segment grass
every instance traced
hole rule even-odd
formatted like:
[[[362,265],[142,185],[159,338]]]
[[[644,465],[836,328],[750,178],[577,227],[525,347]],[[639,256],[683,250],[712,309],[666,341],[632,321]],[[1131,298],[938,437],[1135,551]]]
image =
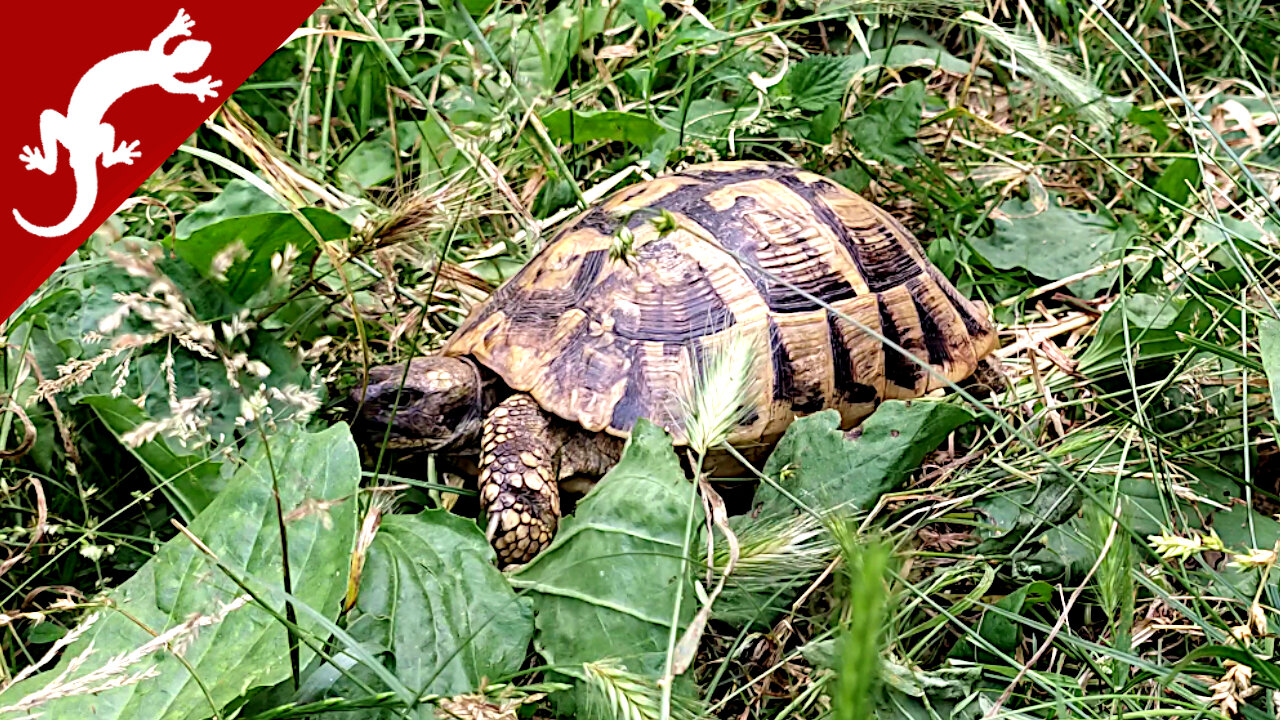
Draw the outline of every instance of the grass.
[[[0,465],[4,542],[14,560],[0,568],[0,665],[9,680],[65,644],[107,590],[127,580],[210,501],[265,437],[350,419],[346,393],[370,366],[433,351],[460,324],[468,309],[512,275],[564,221],[612,190],[687,163],[734,157],[784,161],[826,174],[873,199],[909,227],[962,292],[991,306],[1001,330],[1003,377],[961,386],[978,418],[954,433],[902,487],[837,522],[804,513],[774,526],[727,520],[711,535],[737,544],[700,550],[694,512],[681,505],[682,553],[702,584],[679,591],[675,617],[705,609],[708,622],[694,653],[669,621],[656,674],[607,656],[570,664],[527,649],[504,674],[439,693],[408,681],[405,657],[359,640],[368,621],[296,600],[308,577],[261,594],[251,572],[229,564],[219,576],[246,589],[281,629],[285,679],[226,701],[201,685],[207,717],[399,716],[422,703],[481,718],[582,713],[601,717],[1276,718],[1280,676],[1273,655],[1280,464],[1271,380],[1280,377],[1275,300],[1280,159],[1278,11],[1259,0],[1022,3],[712,2],[368,3],[328,2],[307,23],[317,31],[278,51],[139,191],[145,201],[112,218],[4,325],[3,392],[23,406],[0,421],[6,448],[22,444],[28,416],[36,437],[23,456]],[[436,506],[474,513],[471,487],[448,466],[372,449],[356,493],[322,503],[353,502],[364,525],[353,566],[378,577],[378,521]],[[202,220],[235,220],[230,206],[276,197],[300,229],[260,257],[263,282],[226,289],[245,261],[230,244],[203,256],[163,257],[154,248],[200,234]],[[708,447],[740,394],[731,353],[696,400]],[[285,539],[298,527],[283,505],[271,521]],[[145,667],[91,679],[136,685]],[[729,509],[740,508],[749,490],[719,486]],[[776,618],[751,605],[772,592]],[[490,649],[479,626],[461,635]]]

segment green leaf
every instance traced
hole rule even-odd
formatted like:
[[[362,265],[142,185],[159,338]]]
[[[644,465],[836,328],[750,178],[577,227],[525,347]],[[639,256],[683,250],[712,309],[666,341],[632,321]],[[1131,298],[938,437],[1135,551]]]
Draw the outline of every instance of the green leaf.
[[[259,188],[245,180],[237,178],[229,181],[213,199],[196,207],[177,223],[175,229],[175,237],[180,240],[185,240],[193,233],[205,227],[227,219],[285,210],[273,197],[262,192]]]
[[[786,75],[793,105],[807,111],[823,111],[829,106],[841,101],[852,77],[854,66],[849,57],[837,55],[815,55],[796,63]]]
[[[944,667],[936,670],[925,671],[913,666],[899,665],[886,659],[883,672],[885,687],[873,717],[877,720],[977,720],[983,715],[981,704],[973,700],[981,692],[974,687],[982,680],[983,668],[979,666]]]
[[[219,479],[221,464],[202,453],[176,451],[173,446],[177,442],[159,436],[128,450],[136,457],[162,490],[175,496],[183,518],[190,518],[205,508],[214,499],[221,484]],[[81,398],[78,403],[89,406],[118,439],[152,418],[126,397],[112,397],[108,395],[95,395]],[[121,446],[128,447],[122,440]]]
[[[220,282],[235,301],[243,303],[265,287],[272,277],[271,263],[273,255],[282,253],[289,244],[298,250],[304,263],[316,250],[315,238],[291,213],[280,211],[232,217],[208,224],[193,231],[184,239],[174,239],[174,251],[206,277]],[[351,225],[337,215],[318,208],[302,208],[301,213],[325,241],[348,237]],[[220,274],[213,266],[215,259],[224,253],[234,253],[237,242],[243,248],[232,265]]]
[[[610,658],[618,660],[631,672],[657,678],[663,670],[677,585],[684,584],[680,624],[683,628],[692,616],[696,600],[688,577],[681,572],[685,531],[691,509],[695,514],[695,528],[701,525],[701,505],[693,501],[694,486],[686,479],[667,434],[643,419],[637,423],[620,461],[579,504],[575,514],[564,519],[552,545],[514,575],[512,583],[533,595],[537,646],[546,659],[568,675],[573,665]]]
[[[990,526],[978,528],[975,535],[982,540],[974,552],[988,554],[1005,554],[1020,547],[1024,553],[1039,546],[1033,543],[1040,536],[1073,517],[1082,505],[1083,496],[1073,479],[1051,471],[1043,474],[1038,484],[988,496],[977,503],[977,507],[987,518]]]
[[[622,0],[619,6],[643,28],[651,33],[665,17],[660,0]]]
[[[288,523],[288,542],[294,595],[329,619],[335,618],[345,586],[347,560],[356,527],[354,494],[360,475],[357,451],[348,428],[340,424],[315,434],[278,435],[272,439],[270,463],[261,445],[244,463],[225,490],[190,524],[190,531],[249,584],[262,590],[281,587],[281,544],[272,483],[273,466]],[[290,676],[289,643],[284,626],[252,602],[183,640],[183,663],[168,651],[158,651],[126,670],[130,674],[154,667],[157,676],[103,692],[59,698],[36,709],[46,717],[138,720],[206,717],[255,688],[280,682]],[[103,666],[110,658],[133,650],[197,614],[210,617],[242,593],[189,539],[180,535],[172,539],[131,578],[109,593],[112,609],[102,611],[86,633],[65,650],[57,667],[10,687],[0,694],[1,708],[51,684],[78,657],[85,653],[84,662],[64,679],[71,681]],[[302,617],[301,624],[305,632],[317,633],[319,625]],[[200,678],[213,701],[213,709],[196,679]],[[304,645],[301,649],[303,663],[313,654]]]
[[[634,113],[615,111],[582,111],[561,109],[542,117],[549,135],[558,142],[571,142],[579,144],[603,140],[629,142],[644,150],[648,150],[663,133],[662,127],[646,116]]]
[[[1212,323],[1213,310],[1201,301],[1177,297],[1162,297],[1147,293],[1139,293],[1116,302],[1104,313],[1092,342],[1080,356],[1077,370],[1086,376],[1093,377],[1120,369],[1132,358],[1140,364],[1184,353],[1189,347],[1179,336],[1183,334],[1198,335]],[[1232,339],[1219,337],[1220,342],[1231,345]]]
[[[977,237],[972,240],[973,247],[997,269],[1022,268],[1046,280],[1057,280],[1089,270],[1119,257],[1119,252],[1139,231],[1132,218],[1126,218],[1118,224],[1100,215],[1064,208],[1051,199],[1045,207],[1039,207],[1036,203],[1013,198],[1001,204],[995,232],[987,237]],[[1088,299],[1111,284],[1118,270],[1112,270],[1071,284],[1067,287],[1076,295]]]
[[[917,80],[900,87],[888,96],[874,101],[869,104],[863,114],[846,122],[845,126],[858,150],[871,159],[879,160],[900,166],[912,165],[916,160],[919,152],[914,141],[918,133],[926,91],[924,82]]]
[[[375,186],[395,177],[397,169],[396,159],[398,154],[410,150],[420,137],[419,122],[404,121],[396,123],[394,138],[389,128],[371,140],[360,144],[345,157],[335,171],[344,189],[349,192],[358,192]],[[398,147],[392,143],[393,139],[398,142]]]
[[[1164,114],[1159,110],[1143,110],[1135,107],[1129,111],[1127,117],[1128,121],[1147,130],[1158,143],[1162,143],[1169,137],[1170,133],[1166,123]]]
[[[971,63],[954,56],[941,47],[929,47],[911,44],[899,44],[887,49],[872,50],[869,57],[855,54],[854,68],[858,74],[864,74],[882,67],[899,70],[909,67],[937,68],[958,75],[967,75],[971,68]],[[990,78],[990,72],[978,66],[973,75],[978,78]]]
[[[1193,190],[1191,189],[1200,187],[1201,177],[1200,166],[1196,159],[1188,158],[1179,158],[1172,162],[1157,179],[1154,185],[1154,190],[1176,203],[1185,205]]]
[[[495,681],[516,672],[524,661],[533,632],[533,616],[527,599],[517,597],[510,585],[494,565],[494,552],[475,522],[439,509],[413,516],[386,515],[371,546],[349,628],[351,635],[362,643],[378,647],[402,684],[420,693],[452,695],[477,691],[483,679]]]
[[[1002,614],[987,612],[983,616],[978,629],[978,634],[1001,651],[1011,655],[1021,640],[1021,624]],[[1051,594],[1051,588],[1047,582],[1037,581],[1021,587],[995,603],[995,607],[1015,614],[1021,614],[1026,604],[1040,604],[1046,602]]]
[[[957,405],[926,400],[904,401],[885,401],[862,423],[860,436],[849,441],[840,429],[838,413],[830,410],[799,418],[792,424],[767,461],[763,472],[769,477],[778,478],[786,467],[785,479],[779,483],[789,494],[810,508],[820,512],[840,507],[868,509],[885,493],[899,486],[919,465],[925,455],[935,449],[950,432],[973,418],[969,410]],[[769,484],[762,484],[757,490],[753,504],[759,517],[794,513],[795,502]]]
[[[842,107],[838,104],[830,104],[810,120],[809,127],[809,138],[815,142],[825,145],[832,141],[834,129],[839,125]]]
[[[1280,420],[1280,321],[1268,318],[1261,321],[1259,327],[1259,337],[1262,360],[1270,388],[1273,416]]]
[[[1270,237],[1274,237],[1280,230],[1280,225],[1268,218],[1264,218],[1259,221],[1247,222],[1223,215],[1214,222],[1200,221],[1195,224],[1195,240],[1212,249],[1207,258],[1230,268],[1240,268],[1237,257],[1265,262],[1270,258]],[[1234,253],[1230,246],[1234,246]]]

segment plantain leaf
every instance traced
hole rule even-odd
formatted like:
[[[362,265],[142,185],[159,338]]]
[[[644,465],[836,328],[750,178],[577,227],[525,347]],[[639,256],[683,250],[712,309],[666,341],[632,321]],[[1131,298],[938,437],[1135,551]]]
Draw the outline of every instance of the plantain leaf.
[[[688,577],[681,573],[684,538],[689,512],[695,512],[694,527],[700,527],[701,505],[691,502],[695,487],[685,478],[668,435],[644,419],[636,424],[621,460],[580,503],[574,516],[565,518],[552,545],[514,575],[512,584],[529,590],[534,602],[537,649],[558,669],[569,674],[571,666],[610,658],[620,661],[630,672],[656,677],[661,674],[670,631],[676,587],[685,583],[680,624],[687,625],[696,602]]]
[[[191,517],[207,506],[214,498],[219,487],[220,462],[212,458],[201,448],[194,451],[180,452],[174,449],[177,441],[158,436],[133,448],[122,443],[141,463],[162,490],[171,494],[184,517]],[[79,402],[89,406],[103,423],[119,438],[152,419],[128,398],[105,395],[93,395],[82,398]]]
[[[173,241],[174,251],[207,278],[218,281],[235,301],[243,303],[267,286],[272,276],[271,258],[291,245],[299,251],[301,263],[309,260],[317,251],[315,236],[292,214],[285,210],[227,217],[214,221],[211,216],[203,219],[208,222]],[[300,212],[324,241],[344,238],[350,233],[350,225],[339,216],[318,208],[303,208]],[[215,267],[228,260],[232,261],[228,268]]]
[[[498,680],[520,669],[533,633],[532,612],[527,599],[518,597],[494,564],[494,552],[475,522],[438,509],[413,515],[386,515],[370,549],[349,631],[360,642],[381,648],[386,664],[407,687],[418,692],[451,695],[477,691],[483,679]]]
[[[347,559],[355,529],[355,504],[350,499],[360,476],[357,452],[348,427],[340,424],[316,434],[280,434],[272,438],[270,459],[260,444],[227,486],[190,525],[190,532],[261,595],[272,598],[281,586],[281,544],[272,484],[273,468],[286,516],[293,594],[332,621],[345,588]],[[62,697],[32,709],[45,717],[137,720],[207,717],[253,688],[277,683],[290,676],[289,639],[283,626],[260,606],[249,604],[226,613],[221,620],[170,646],[183,647],[181,661],[164,648],[101,680],[89,683],[89,689],[153,668],[154,676],[122,687]],[[215,616],[242,591],[183,535],[169,540],[135,575],[108,594],[112,609],[101,611],[87,632],[65,650],[58,666],[0,692],[0,708],[7,708],[56,682],[61,687],[103,667],[112,658],[143,646],[155,637],[196,615]],[[326,634],[303,613],[301,623],[304,632]],[[303,644],[301,650],[303,663],[313,653]],[[70,665],[83,655],[83,662],[71,670]],[[14,718],[26,713],[16,712],[0,715]]]
[[[1259,326],[1259,336],[1262,361],[1269,384],[1272,403],[1273,416],[1280,420],[1280,321],[1272,319],[1264,319]]]
[[[1045,207],[1038,207],[1035,202],[1013,198],[1000,205],[1002,217],[995,222],[995,232],[990,236],[972,238],[973,247],[994,266],[1001,269],[1022,268],[1047,280],[1059,280],[1091,269],[1120,257],[1120,252],[1139,232],[1136,222],[1128,215],[1117,222],[1097,214],[1065,208],[1051,199]],[[1119,270],[1112,270],[1072,283],[1068,287],[1074,294],[1087,299],[1110,286]]]
[[[869,509],[885,493],[899,486],[922,461],[951,431],[973,418],[972,413],[959,405],[923,400],[909,401],[886,401],[862,423],[857,439],[848,440],[840,429],[838,412],[828,410],[798,419],[790,427],[766,463],[763,473],[770,478],[786,477],[779,483],[785,491],[811,509],[821,512],[837,508]],[[795,502],[770,484],[762,484],[756,492],[754,503],[756,517],[791,515],[796,511]]]
[[[643,150],[648,150],[664,132],[663,128],[646,116],[634,113],[615,111],[596,111],[556,110],[542,118],[548,132],[555,141],[579,144],[602,140],[630,142]]]

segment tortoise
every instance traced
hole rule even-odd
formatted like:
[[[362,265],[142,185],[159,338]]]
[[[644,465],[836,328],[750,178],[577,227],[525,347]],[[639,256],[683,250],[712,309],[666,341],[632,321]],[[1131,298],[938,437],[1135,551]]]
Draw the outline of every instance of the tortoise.
[[[517,273],[474,309],[438,353],[399,365],[372,368],[363,396],[362,421],[386,434],[390,446],[448,454],[473,453],[480,440],[479,487],[489,538],[503,567],[527,562],[550,542],[560,517],[559,482],[576,477],[599,478],[615,463],[632,426],[642,416],[666,428],[677,445],[685,444],[681,390],[711,352],[736,332],[750,333],[755,345],[752,386],[758,389],[754,405],[727,438],[735,446],[770,447],[796,417],[830,408],[839,412],[843,428],[852,428],[884,399],[911,399],[967,377],[996,345],[995,333],[984,307],[965,299],[928,259],[918,241],[887,212],[825,177],[782,164],[738,161],[703,164],[624,188],[577,217]],[[932,372],[862,328],[869,328],[928,365]]]

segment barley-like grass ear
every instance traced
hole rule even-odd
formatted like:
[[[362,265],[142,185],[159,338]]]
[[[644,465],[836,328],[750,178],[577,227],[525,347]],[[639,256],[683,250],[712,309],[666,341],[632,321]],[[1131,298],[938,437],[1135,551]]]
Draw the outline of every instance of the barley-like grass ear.
[[[1093,124],[1108,126],[1113,122],[1108,110],[1104,93],[1095,85],[1075,71],[1073,59],[1067,54],[1024,34],[1001,27],[989,19],[974,11],[965,11],[959,19],[968,24],[989,42],[1012,55],[1022,70],[1037,81],[1042,83],[1062,99],[1079,107],[1081,113]]]
[[[629,672],[615,661],[602,660],[583,664],[586,694],[582,716],[595,720],[649,720],[661,717],[661,691],[656,680]],[[693,702],[685,698],[675,697],[673,701],[669,717],[675,720],[691,720],[699,715]]]
[[[709,349],[704,353],[702,366],[694,373],[691,385],[685,387],[683,394],[686,432],[690,446],[697,454],[703,454],[726,439],[736,425],[748,416],[758,401],[753,392],[754,368],[757,346],[752,337],[741,333],[733,333],[727,342]]]

